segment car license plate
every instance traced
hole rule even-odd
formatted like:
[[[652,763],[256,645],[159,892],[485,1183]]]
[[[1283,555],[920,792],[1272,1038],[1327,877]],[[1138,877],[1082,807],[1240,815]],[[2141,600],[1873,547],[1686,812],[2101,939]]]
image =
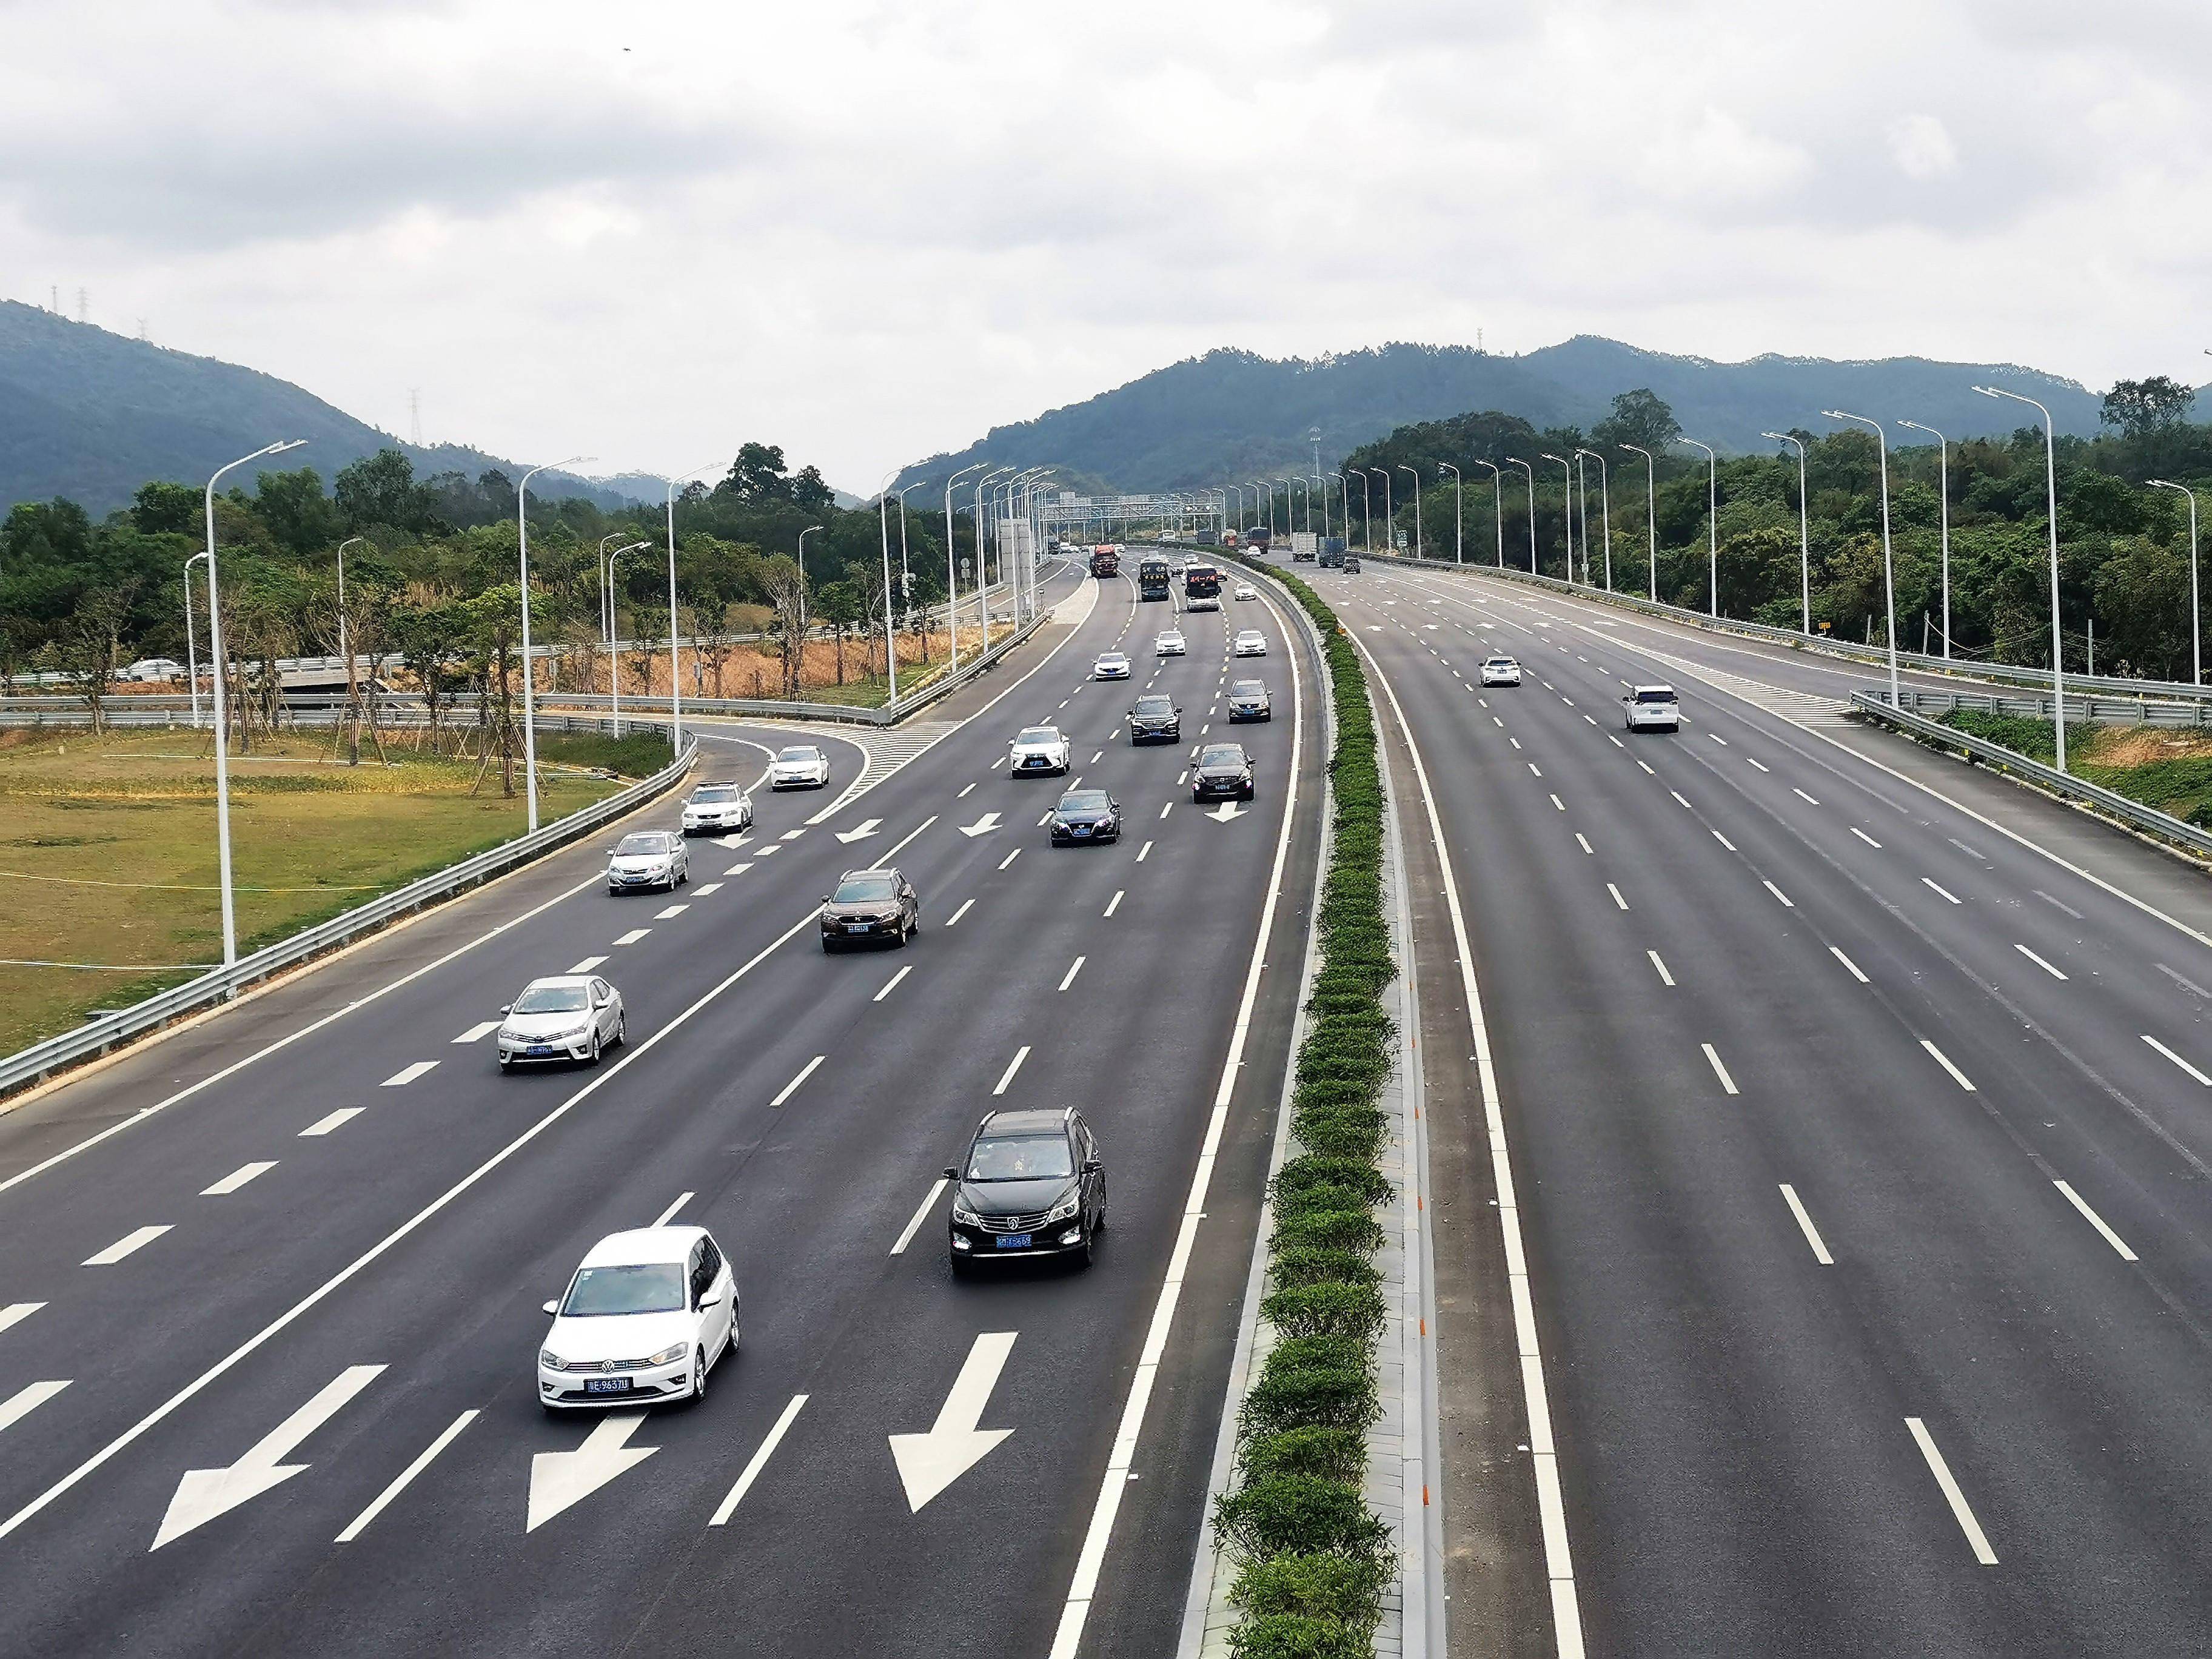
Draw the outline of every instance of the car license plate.
[[[629,1376],[592,1377],[585,1381],[585,1393],[591,1395],[601,1395],[627,1393],[632,1387],[632,1380]]]
[[[1085,824],[1072,826],[1071,833],[1075,836],[1089,836],[1091,832],[1091,826]]]
[[[553,1051],[550,1044],[538,1043],[528,1045],[527,1053],[532,1055],[548,1055]]]
[[[1033,1235],[1028,1233],[998,1236],[995,1242],[998,1249],[1027,1249],[1032,1244]]]
[[[864,933],[869,931],[871,923],[845,923],[845,931],[848,933]]]

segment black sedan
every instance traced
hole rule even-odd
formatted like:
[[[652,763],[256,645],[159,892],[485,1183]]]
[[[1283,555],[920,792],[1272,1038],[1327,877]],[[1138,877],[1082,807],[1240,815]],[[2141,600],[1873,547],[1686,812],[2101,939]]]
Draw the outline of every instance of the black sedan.
[[[1055,809],[1049,824],[1052,846],[1067,846],[1095,842],[1117,842],[1121,833],[1121,818],[1118,805],[1104,789],[1079,789],[1064,793]]]
[[[823,951],[830,953],[851,945],[881,944],[904,946],[919,927],[919,903],[915,889],[896,867],[845,872],[834,893],[823,898],[819,930]]]
[[[1091,1260],[1096,1237],[1106,1225],[1107,1199],[1104,1167],[1092,1132],[1080,1113],[1071,1107],[993,1111],[981,1118],[963,1165],[946,1167],[944,1176],[954,1185],[948,1226],[950,1257],[956,1275],[977,1261],[1002,1261],[1036,1256],[1070,1256],[1086,1267]]]
[[[1226,799],[1249,800],[1255,798],[1253,763],[1240,744],[1217,744],[1204,746],[1192,774],[1193,799]]]
[[[1169,696],[1149,693],[1138,698],[1128,713],[1132,745],[1152,741],[1181,742],[1180,709]]]

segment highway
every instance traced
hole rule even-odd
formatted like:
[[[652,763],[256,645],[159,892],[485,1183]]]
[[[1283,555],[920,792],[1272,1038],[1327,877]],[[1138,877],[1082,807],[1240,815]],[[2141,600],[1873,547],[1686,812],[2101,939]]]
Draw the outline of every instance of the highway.
[[[2079,813],[1838,716],[1833,701],[1877,672],[1797,656],[1492,579],[1376,564],[1358,574],[1299,570],[1338,610],[1373,667],[1402,809],[1417,799],[1400,713],[1429,781],[1474,962],[1509,1130],[1565,1496],[1561,1525],[1589,1650],[1600,1655],[2185,1655],[2212,1649],[2212,1591],[2201,1544],[2212,1523],[2212,911],[2198,872]],[[1492,1586],[1515,1606],[1541,1607],[1542,1559],[1525,1474],[1470,1492],[1468,1464],[1527,1468],[1519,1376],[1467,1345],[1510,1343],[1492,1279],[1455,1304],[1453,1274],[1496,1255],[1473,1164],[1445,1173],[1437,1227],[1447,1441],[1462,1465],[1445,1497],[1447,1546],[1486,1527],[1521,1546],[1525,1582]],[[1437,1146],[1480,1145],[1479,1104],[1438,1080],[1468,1043],[1449,932],[1416,925]],[[1626,732],[1619,700],[1631,682],[1671,681],[1686,714],[1679,734]],[[1532,1651],[1527,1632],[1481,1648],[1480,1574],[1456,1559],[1453,1651]],[[1476,664],[1492,649],[1524,662],[1522,687],[1482,690]]]
[[[1149,640],[1171,609],[1063,568],[1045,589],[1055,623],[913,731],[886,736],[703,722],[704,775],[758,776],[771,746],[821,740],[836,769],[825,793],[757,797],[750,835],[692,843],[691,885],[667,897],[611,897],[599,875],[613,830],[0,1115],[0,1653],[1156,1654],[1171,1650],[1188,1583],[1282,1079],[1318,849],[1322,753],[1314,665],[1278,598],[1182,619],[1191,654],[1155,663]],[[540,1310],[596,1238],[664,1218],[710,1227],[736,1268],[744,1343],[696,1407],[548,1419],[534,1402]],[[940,1173],[992,1106],[1079,1104],[1100,1133],[1112,1199],[1107,1241],[1091,1268],[951,1277]],[[500,1077],[486,1033],[526,979],[592,965],[625,994],[630,1042],[599,1066]],[[1236,731],[1258,761],[1255,803],[1201,811],[1180,779],[1198,737],[1219,737],[1228,631],[1258,622],[1276,720]],[[1113,790],[1126,814],[1119,846],[1052,849],[1039,823],[1061,784],[1007,778],[1002,757],[1017,727],[1042,720],[1070,733],[1079,781]],[[905,951],[824,956],[814,912],[842,869],[895,861],[921,890],[923,931]],[[1148,683],[1182,699],[1185,745],[1131,748],[1121,715]],[[890,1437],[939,1434],[950,1484],[918,1493],[902,1481]],[[1133,686],[1091,681],[1092,657],[1121,646],[1138,659]],[[619,828],[674,825],[673,795]]]

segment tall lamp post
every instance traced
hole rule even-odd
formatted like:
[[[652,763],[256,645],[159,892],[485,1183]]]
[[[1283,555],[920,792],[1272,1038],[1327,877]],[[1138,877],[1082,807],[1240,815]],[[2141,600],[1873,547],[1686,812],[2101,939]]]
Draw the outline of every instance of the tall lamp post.
[[[1792,444],[1796,452],[1799,467],[1801,533],[1801,599],[1802,631],[1808,639],[1811,635],[1809,611],[1809,526],[1807,492],[1807,449],[1802,441],[1790,434],[1764,432],[1761,435],[1770,440]],[[1944,542],[1944,647],[1947,659],[1950,653],[1948,594],[1948,511],[1946,507]]]
[[[1655,458],[1650,451],[1635,445],[1623,443],[1618,447],[1643,456],[1647,463],[1647,526],[1648,535],[1647,568],[1650,599],[1656,604],[1656,474]]]
[[[670,613],[672,750],[672,757],[681,755],[683,738],[680,694],[680,634],[678,625],[676,560],[677,548],[674,531],[673,504],[678,485],[708,468],[702,465],[662,479],[665,486],[665,533],[668,599]]]
[[[189,557],[184,563],[184,588],[185,626],[188,660],[187,665],[191,701],[191,725],[195,731],[200,726],[199,693],[191,591],[191,567],[208,556],[204,552],[198,552]],[[210,597],[210,611],[215,607],[216,597],[211,590]]]
[[[887,676],[889,689],[888,708],[895,708],[897,702],[897,685],[896,668],[896,635],[890,562],[889,504],[891,495],[890,486],[900,469],[894,469],[879,486],[878,499]]]
[[[338,609],[339,655],[345,660],[349,683],[352,677],[352,659],[349,641],[349,626],[345,608],[343,552],[348,546],[370,540],[367,536],[354,536],[343,540],[337,550],[337,601]]]
[[[980,617],[981,621],[983,648],[988,649],[989,609],[988,590],[988,561],[986,550],[985,507],[987,491],[994,495],[996,486],[994,481],[1015,470],[1008,467],[999,467],[988,471],[976,480],[972,489],[972,512],[975,521],[976,572]]]
[[[531,656],[530,597],[527,547],[526,493],[530,479],[544,471],[587,462],[594,458],[574,456],[557,463],[542,465],[526,471],[518,486],[518,525],[520,616],[521,677],[523,681],[526,787],[528,830],[534,832],[539,826],[538,798],[535,768],[533,673]]]
[[[1523,459],[1508,456],[1507,464],[1517,465],[1523,470],[1528,485],[1530,571],[1533,575],[1538,574],[1537,535],[1536,532],[1534,469],[1532,464]]]
[[[1891,701],[1893,708],[1899,707],[1899,689],[1894,603],[1893,568],[1887,463],[1886,434],[1880,422],[1869,417],[1833,410],[1821,411],[1826,418],[1852,422],[1870,428],[1877,436],[1885,576],[1886,614]],[[2059,750],[2062,770],[2063,752],[2062,735]]]
[[[1610,544],[1609,473],[1606,459],[1598,452],[1582,448],[1577,452],[1578,459],[1584,457],[1599,461],[1601,471],[1601,509],[1606,591],[1609,592],[1613,589]],[[1588,538],[1585,516],[1584,532],[1584,558],[1586,580],[1588,575]]]
[[[1948,660],[1952,657],[1948,574],[1949,556],[1948,466],[1948,439],[1935,428],[1911,420],[1899,420],[1901,428],[1921,431],[1937,438],[1939,447],[1939,486],[1941,593],[1943,656]]]
[[[1363,549],[1367,556],[1372,556],[1371,495],[1368,479],[1369,475],[1364,469],[1358,469],[1357,472],[1362,485],[1363,499]]]
[[[1702,451],[1708,456],[1709,494],[1709,615],[1717,618],[1717,455],[1711,447],[1698,441],[1685,438],[1679,441],[1690,447]],[[1886,490],[1886,459],[1884,468],[1884,486]]]
[[[905,496],[910,491],[921,486],[922,481],[918,481],[896,492],[899,505],[901,560],[901,573],[899,598],[902,607],[909,603],[910,569],[908,561],[908,547]]]
[[[1368,469],[1376,477],[1381,477],[1385,500],[1386,554],[1395,555],[1395,525],[1390,474],[1388,469]]]
[[[2172,490],[2183,495],[2188,502],[2190,544],[2190,592],[2192,659],[2192,684],[2202,685],[2201,635],[2198,594],[2198,518],[2195,491],[2191,487],[2163,480],[2149,480],[2150,487]]]
[[[1571,464],[1565,458],[1543,451],[1540,459],[1556,462],[1563,466],[1563,527],[1566,538],[1566,581],[1572,586],[1574,564],[1573,519],[1573,478]]]
[[[1455,562],[1464,564],[1462,501],[1460,470],[1455,466],[1446,463],[1437,463],[1440,474],[1448,471],[1452,475],[1455,494]]]
[[[219,468],[210,478],[204,495],[210,604],[210,656],[213,679],[211,702],[217,791],[218,860],[225,968],[235,965],[237,952],[228,781],[224,656],[221,631],[214,506],[215,487],[223,475],[252,461],[303,446],[307,440],[292,440],[273,443]]]
[[[1498,568],[1502,569],[1503,564],[1502,472],[1496,464],[1477,459],[1471,463],[1486,468],[1493,473],[1493,491],[1497,537],[1496,562]]]
[[[2052,628],[2052,668],[2057,769],[2063,773],[2067,770],[2060,601],[2060,568],[2055,476],[2055,435],[2048,409],[2035,399],[2001,388],[1978,386],[1972,389],[1983,395],[2009,399],[2035,407],[2042,416],[2046,443],[2046,496]]]
[[[946,530],[947,586],[947,620],[951,640],[951,667],[957,671],[958,665],[957,620],[958,600],[956,561],[956,545],[952,486],[958,478],[985,466],[987,463],[975,463],[948,476],[944,487],[944,507]]]
[[[619,647],[611,620],[608,638],[610,661],[611,707],[613,735],[618,738],[622,735],[619,701]],[[606,584],[608,591],[607,608],[611,619],[616,609],[613,589],[613,566],[624,554],[650,549],[651,541],[642,539],[629,543],[608,555],[605,562]]]
[[[1413,504],[1415,508],[1416,524],[1412,555],[1416,559],[1422,557],[1425,543],[1422,529],[1422,503],[1418,471],[1413,466],[1399,464],[1395,470],[1407,471],[1414,481]]]

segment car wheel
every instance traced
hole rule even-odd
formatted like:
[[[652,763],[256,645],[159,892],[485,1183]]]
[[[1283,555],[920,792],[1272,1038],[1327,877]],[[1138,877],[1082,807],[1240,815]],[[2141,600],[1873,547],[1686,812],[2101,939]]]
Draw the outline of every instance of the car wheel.
[[[511,1073],[513,1062],[503,1056],[497,1060],[498,1069],[502,1075]]]
[[[1075,1253],[1075,1259],[1079,1268],[1087,1269],[1092,1266],[1095,1255],[1095,1243],[1091,1232],[1086,1231]]]
[[[688,1397],[688,1403],[695,1407],[702,1402],[706,1395],[708,1375],[703,1345],[695,1353],[690,1393]]]
[[[614,1041],[616,1047],[626,1046],[626,1010],[618,1018]]]
[[[599,1064],[602,1054],[602,1044],[600,1037],[595,1030],[591,1042],[588,1058],[588,1063],[594,1066]]]
[[[825,937],[822,941],[822,948],[824,954],[835,954],[836,948],[835,941]]]

